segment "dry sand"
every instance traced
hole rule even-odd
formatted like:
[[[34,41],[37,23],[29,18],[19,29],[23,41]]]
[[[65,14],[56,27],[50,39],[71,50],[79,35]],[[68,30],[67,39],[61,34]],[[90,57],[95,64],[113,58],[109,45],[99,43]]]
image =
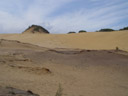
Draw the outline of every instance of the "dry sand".
[[[20,42],[16,41],[6,40],[0,40],[0,86],[8,86],[23,90],[30,90],[35,93],[41,96],[55,96],[57,90],[60,83],[63,90],[63,96],[128,96],[128,53],[124,51],[120,51],[110,50],[107,51],[103,50],[92,50],[70,49],[53,49],[41,47],[30,44]],[[66,46],[70,43],[65,40],[74,40],[80,36],[83,37],[76,40],[76,41],[84,40],[82,39],[87,38],[86,35],[94,37],[98,34],[103,35],[103,33],[88,33],[88,34],[71,34],[72,39],[69,39],[70,35],[30,35],[21,35],[17,34],[9,35],[1,35],[1,38],[15,39],[22,41],[27,41],[32,40],[31,43],[35,43],[41,41],[37,45],[41,44],[47,46],[51,47],[59,47],[57,42],[61,42],[60,40],[64,39],[63,43],[62,43],[61,47]],[[119,34],[127,34],[124,36],[120,36],[120,38],[124,37],[128,34],[126,32],[120,33],[119,31],[118,36],[114,35],[115,33],[104,33],[105,34],[111,34],[114,36],[119,38]],[[46,44],[46,38],[49,38],[49,41],[54,42],[55,46],[49,44],[51,43]],[[78,42],[70,41],[73,42],[72,46],[74,47]],[[58,39],[58,41],[50,40],[52,38]],[[125,41],[126,44],[126,38],[120,40],[120,41]],[[111,49],[113,47],[107,46]],[[63,36],[59,38],[58,36]],[[67,46],[71,48],[71,44],[70,46]],[[122,46],[124,48],[128,48],[126,47]],[[79,44],[83,48],[81,44]],[[112,42],[109,43],[112,44]],[[104,41],[99,41],[102,42]]]
[[[71,48],[88,49],[94,49],[98,50],[103,49],[109,50],[107,49],[116,49],[114,48],[118,47],[123,50],[128,51],[128,31],[116,31],[112,32],[91,32],[75,34],[0,34],[0,39],[17,40],[23,42],[31,43],[32,44],[41,46],[51,48]]]
[[[35,94],[31,91],[30,90],[26,91],[14,88],[10,87],[1,87],[0,85],[0,96],[40,96],[37,94]]]

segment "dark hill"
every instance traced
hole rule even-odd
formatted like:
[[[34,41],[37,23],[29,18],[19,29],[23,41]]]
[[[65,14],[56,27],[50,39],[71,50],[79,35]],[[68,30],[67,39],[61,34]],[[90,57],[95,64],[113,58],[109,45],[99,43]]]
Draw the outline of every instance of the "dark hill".
[[[49,34],[48,30],[47,30],[41,26],[37,25],[33,25],[29,27],[22,33],[32,33],[33,34],[38,33]]]

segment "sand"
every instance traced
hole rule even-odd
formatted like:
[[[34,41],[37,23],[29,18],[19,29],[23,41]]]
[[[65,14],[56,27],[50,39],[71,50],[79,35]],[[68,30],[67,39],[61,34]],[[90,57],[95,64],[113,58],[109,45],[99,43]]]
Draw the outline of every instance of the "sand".
[[[9,87],[1,87],[0,85],[0,96],[40,96],[37,94],[35,94],[29,90],[28,91],[20,90],[15,88]]]
[[[0,45],[0,86],[6,87],[7,86],[27,91],[28,90],[30,90],[35,93],[40,95],[41,96],[55,96],[55,95],[60,84],[63,90],[62,92],[63,96],[118,96],[127,96],[128,92],[128,53],[124,51],[116,50],[92,50],[74,49],[56,48],[56,49],[41,47],[35,45],[9,40],[3,40],[2,38]],[[15,34],[17,35],[14,36],[23,36]]]
[[[29,90],[41,96],[55,96],[60,84],[62,89],[62,96],[127,96],[128,94],[128,51],[128,42],[127,44],[128,38],[128,31],[117,31],[115,32],[98,32],[71,34],[0,34],[0,86],[5,87],[11,87],[25,91]],[[120,50],[115,50],[117,46]],[[1,88],[0,91],[1,93]]]
[[[69,34],[0,34],[0,39],[17,40],[22,42],[29,43],[36,45],[43,46],[41,47],[56,48],[71,48],[88,49],[98,50],[105,49],[105,50],[112,49],[116,49],[114,48],[118,47],[122,50],[128,51],[128,31],[115,31],[113,32],[89,32],[85,33]]]

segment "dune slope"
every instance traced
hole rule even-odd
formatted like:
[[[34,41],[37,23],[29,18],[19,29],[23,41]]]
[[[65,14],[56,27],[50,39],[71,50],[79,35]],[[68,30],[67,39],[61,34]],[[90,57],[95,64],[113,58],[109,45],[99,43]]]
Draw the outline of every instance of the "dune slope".
[[[52,48],[71,48],[88,49],[98,49],[96,50],[105,49],[116,49],[114,48],[118,47],[123,50],[128,51],[128,31],[116,31],[114,32],[91,32],[75,34],[0,34],[0,39],[19,40],[17,41],[19,41],[33,44],[45,47]]]

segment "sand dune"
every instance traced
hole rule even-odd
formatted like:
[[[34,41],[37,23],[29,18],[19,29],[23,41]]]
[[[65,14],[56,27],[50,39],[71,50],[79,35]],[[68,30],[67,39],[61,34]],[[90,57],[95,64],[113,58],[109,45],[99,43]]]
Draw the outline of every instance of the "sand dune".
[[[20,42],[16,41],[7,40],[3,40],[1,41],[0,50],[0,86],[10,86],[18,89],[27,90],[25,91],[30,90],[35,93],[40,95],[41,96],[55,96],[55,94],[58,88],[58,86],[60,83],[63,89],[63,96],[117,96],[127,96],[128,92],[128,75],[127,77],[128,71],[128,53],[124,51],[108,50],[107,51],[103,50],[90,50],[72,49],[58,48],[54,49],[44,48],[30,44]],[[7,37],[11,38],[11,36],[14,38],[16,35],[17,39],[21,36],[22,37],[27,35],[25,35],[14,34],[8,36],[6,35],[2,36],[7,38]],[[50,35],[48,36],[52,36],[48,38],[56,37],[56,35]],[[35,43],[44,36],[46,35],[42,35]],[[65,37],[69,37],[67,35],[60,35]],[[28,37],[29,39],[34,41],[34,39]],[[84,36],[81,34],[76,34],[82,36]],[[24,40],[27,40],[27,36],[26,39]],[[94,33],[89,33],[92,34]],[[100,34],[102,33],[97,33]],[[33,37],[35,36],[34,34]]]
[[[45,47],[52,48],[72,48],[89,49],[116,49],[114,48],[119,47],[120,49],[128,51],[128,31],[116,31],[114,32],[91,32],[75,34],[0,34],[0,39],[19,40],[17,41],[19,41],[33,44]]]

